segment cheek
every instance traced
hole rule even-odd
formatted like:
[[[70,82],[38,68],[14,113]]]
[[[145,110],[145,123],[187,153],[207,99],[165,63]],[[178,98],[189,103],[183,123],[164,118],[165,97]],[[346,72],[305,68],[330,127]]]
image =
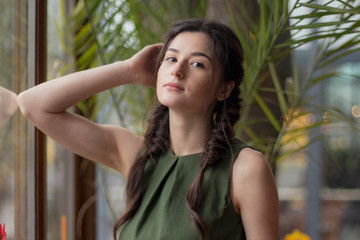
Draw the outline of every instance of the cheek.
[[[195,87],[199,90],[198,91],[202,93],[205,92],[209,94],[209,93],[213,92],[215,85],[214,87],[214,83],[212,83],[212,77],[209,75],[205,76],[201,76],[203,77],[199,78],[199,81],[195,82],[196,86],[193,87]]]
[[[161,87],[163,84],[163,71],[161,69],[161,67],[160,67],[157,73],[156,80],[155,91],[156,89],[156,94],[157,96],[159,92]]]
[[[157,96],[158,94],[159,88],[160,82],[159,84],[160,80],[159,81],[160,77],[158,76],[160,76],[158,71],[156,78],[155,87],[155,92]]]
[[[157,72],[157,85],[165,82],[167,77],[168,75],[169,77],[168,69],[169,68],[163,65],[165,64],[161,64]]]
[[[159,82],[159,81],[163,75],[164,73],[164,71],[163,64],[161,64],[157,72],[157,82]]]
[[[197,88],[199,89],[199,94],[201,94],[206,100],[207,101],[213,102],[216,98],[216,94],[218,90],[218,86],[217,86],[216,82],[210,82],[213,80],[209,80],[205,82],[204,82],[201,87]]]

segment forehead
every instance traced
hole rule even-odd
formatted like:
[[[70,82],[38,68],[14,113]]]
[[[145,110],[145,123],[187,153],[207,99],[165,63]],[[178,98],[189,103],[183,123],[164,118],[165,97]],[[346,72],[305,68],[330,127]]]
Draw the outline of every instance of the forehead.
[[[210,56],[212,56],[212,41],[208,35],[204,33],[200,32],[182,32],[175,37],[171,43],[170,42],[169,48],[174,48],[180,51],[187,52],[201,52],[206,54]]]

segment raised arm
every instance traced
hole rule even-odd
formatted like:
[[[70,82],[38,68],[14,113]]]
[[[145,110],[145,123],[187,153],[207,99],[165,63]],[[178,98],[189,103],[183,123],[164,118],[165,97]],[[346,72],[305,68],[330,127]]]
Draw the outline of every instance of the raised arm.
[[[128,60],[122,61],[88,70],[80,72],[73,73],[63,77],[43,83],[19,94],[18,99],[19,107],[23,115],[27,118],[37,127],[46,134],[65,147],[77,154],[112,168],[120,172],[126,177],[129,170],[143,142],[142,138],[123,128],[114,126],[96,124],[78,115],[67,112],[67,109],[77,103],[99,92],[124,84],[132,83],[147,86],[154,86],[156,79],[153,69],[155,58],[162,45],[156,44],[145,48]]]

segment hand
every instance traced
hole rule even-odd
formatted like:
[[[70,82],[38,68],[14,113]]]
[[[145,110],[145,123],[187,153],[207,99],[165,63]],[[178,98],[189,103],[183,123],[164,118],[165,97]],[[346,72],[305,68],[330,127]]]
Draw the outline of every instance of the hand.
[[[156,71],[155,67],[157,57],[163,45],[161,42],[157,44],[151,45],[145,47],[132,57],[128,61],[130,76],[132,78],[132,82],[145,86],[155,87],[156,83]]]
[[[8,90],[0,86],[0,128],[8,121],[15,112],[16,111],[18,106],[17,101],[17,95],[11,91]]]

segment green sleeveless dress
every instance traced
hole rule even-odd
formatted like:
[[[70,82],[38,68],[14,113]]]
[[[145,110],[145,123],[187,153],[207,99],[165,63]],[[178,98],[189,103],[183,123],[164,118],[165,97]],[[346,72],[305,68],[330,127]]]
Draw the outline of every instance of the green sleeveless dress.
[[[170,148],[166,153],[162,154],[155,162],[149,161],[145,170],[145,189],[143,198],[140,206],[133,218],[123,225],[119,231],[119,239],[124,240],[200,240],[200,235],[197,231],[191,224],[185,201],[186,193],[199,171],[199,159],[200,154],[194,154],[183,156],[176,156]],[[240,216],[235,211],[230,198],[229,189],[230,177],[233,161],[241,150],[247,146],[238,140],[233,138],[232,143],[232,151],[227,151],[222,160],[215,168],[206,170],[204,177],[204,181],[203,200],[199,210],[200,215],[210,226],[210,233],[206,240],[245,240],[245,234]]]

